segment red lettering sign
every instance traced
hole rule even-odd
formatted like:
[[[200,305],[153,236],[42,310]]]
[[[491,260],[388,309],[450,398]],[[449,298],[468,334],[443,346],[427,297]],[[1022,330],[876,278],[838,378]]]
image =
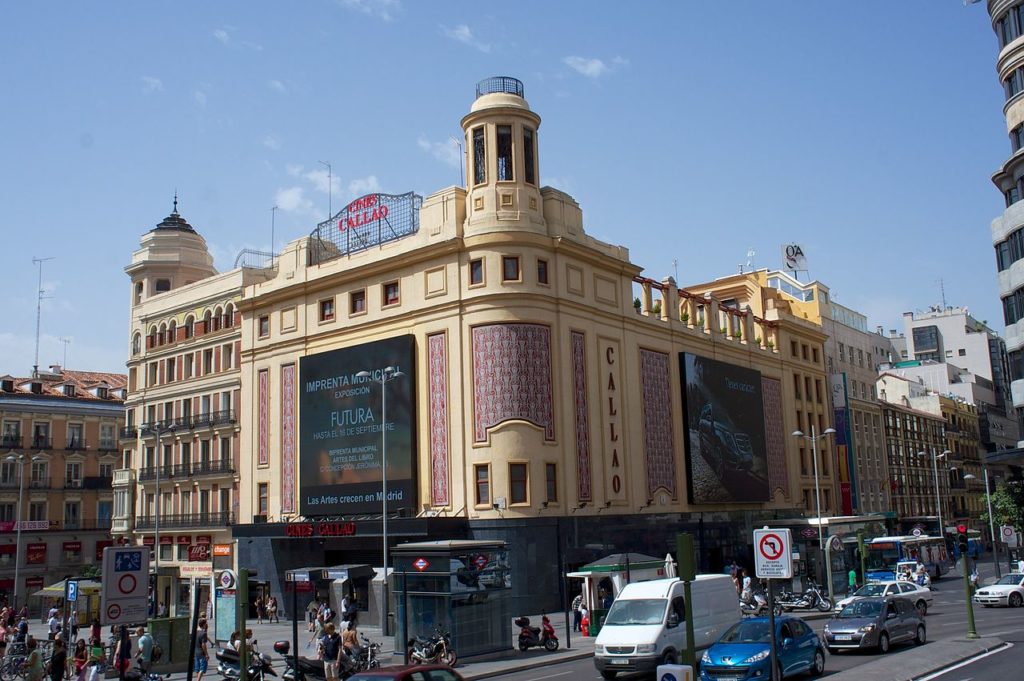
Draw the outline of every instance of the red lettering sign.
[[[197,535],[195,538],[195,544],[212,544],[212,539],[211,535]]]
[[[339,231],[344,231],[362,226],[386,218],[389,212],[388,205],[379,203],[379,194],[371,194],[357,199],[348,204],[343,212],[347,214],[338,221]]]
[[[143,545],[150,546],[156,545],[155,544],[155,538],[151,536],[148,536],[143,538]]]
[[[192,544],[191,536],[184,535],[179,535],[176,539],[176,544],[188,545]]]
[[[188,546],[188,557],[189,561],[210,561],[210,544],[197,544]]]
[[[356,531],[356,527],[354,522],[323,522],[318,525],[317,532],[318,536],[350,536],[354,535]]]
[[[171,536],[165,535],[160,537],[160,545],[174,545],[174,538]]]
[[[79,541],[69,541],[67,542],[63,542],[62,547],[63,551],[68,552],[80,552],[82,547],[81,542]]]
[[[103,557],[103,550],[108,547],[113,546],[113,541],[107,540],[100,540],[96,542],[96,560],[101,562]]]
[[[47,547],[47,543],[31,543],[27,545],[26,560],[26,564],[46,564]]]
[[[310,523],[294,523],[288,525],[285,530],[285,535],[288,537],[295,537],[299,538],[310,537],[313,535],[313,525]]]

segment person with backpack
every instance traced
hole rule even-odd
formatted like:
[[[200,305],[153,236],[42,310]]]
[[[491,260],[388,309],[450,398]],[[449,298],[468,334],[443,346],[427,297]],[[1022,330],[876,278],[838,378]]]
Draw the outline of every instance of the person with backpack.
[[[342,640],[340,635],[336,631],[333,623],[327,623],[324,629],[325,633],[320,640],[320,654],[324,663],[325,681],[337,681],[338,677],[339,658]]]
[[[138,649],[136,660],[137,666],[140,672],[144,675],[148,674],[152,666],[155,644],[152,635],[147,632],[144,627],[139,627],[137,631],[138,637],[137,645]]]

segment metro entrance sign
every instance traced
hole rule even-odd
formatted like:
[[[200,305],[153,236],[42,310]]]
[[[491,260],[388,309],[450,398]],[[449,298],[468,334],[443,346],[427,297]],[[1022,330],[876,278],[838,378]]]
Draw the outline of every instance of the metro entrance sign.
[[[764,578],[773,579],[777,578],[786,579],[792,578],[792,558],[791,551],[792,543],[790,529],[777,529],[765,528],[758,530],[754,530],[755,570],[757,578]]]
[[[108,625],[127,624],[146,621],[148,612],[149,560],[149,547],[106,547],[103,551],[103,561],[100,612],[101,624]]]

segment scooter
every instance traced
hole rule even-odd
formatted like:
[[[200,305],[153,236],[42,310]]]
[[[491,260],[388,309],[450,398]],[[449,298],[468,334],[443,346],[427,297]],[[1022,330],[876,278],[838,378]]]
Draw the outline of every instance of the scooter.
[[[229,647],[224,647],[216,651],[215,656],[218,661],[217,671],[223,677],[231,681],[238,679],[240,675],[239,670],[240,664],[238,651]],[[251,665],[260,655],[256,646],[256,640],[253,640],[249,646],[250,661]]]
[[[806,590],[801,593],[797,593],[784,591],[776,597],[776,604],[781,606],[784,611],[788,612],[794,610],[817,610],[823,612],[830,612],[834,605],[832,600],[823,594],[819,586],[813,582],[809,582]]]
[[[525,651],[532,647],[542,647],[549,651],[556,651],[559,646],[559,641],[554,629],[548,618],[545,614],[542,618],[542,628],[530,626],[530,621],[528,617],[522,616],[513,622],[521,628],[518,640],[519,650]]]
[[[758,617],[767,615],[769,610],[769,605],[767,596],[761,591],[750,591],[745,598],[741,595],[739,602],[742,616],[753,616]],[[783,611],[783,606],[776,600],[774,609],[776,616],[781,615]]]
[[[290,647],[290,641],[282,640],[274,643],[273,649],[283,657],[286,667],[282,675],[283,681],[320,681],[325,679],[325,670],[322,662],[293,655],[289,655]],[[296,659],[298,664],[298,669],[296,669]]]

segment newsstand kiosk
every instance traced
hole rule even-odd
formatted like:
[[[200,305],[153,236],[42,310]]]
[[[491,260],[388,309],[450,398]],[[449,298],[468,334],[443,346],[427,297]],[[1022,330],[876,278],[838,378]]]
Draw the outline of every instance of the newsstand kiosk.
[[[505,541],[454,540],[409,543],[395,546],[392,550],[391,595],[391,611],[395,614],[396,652],[401,644],[419,636],[430,637],[438,626],[449,632],[454,649],[460,658],[506,650],[512,647],[510,603],[511,593],[511,568]]]

